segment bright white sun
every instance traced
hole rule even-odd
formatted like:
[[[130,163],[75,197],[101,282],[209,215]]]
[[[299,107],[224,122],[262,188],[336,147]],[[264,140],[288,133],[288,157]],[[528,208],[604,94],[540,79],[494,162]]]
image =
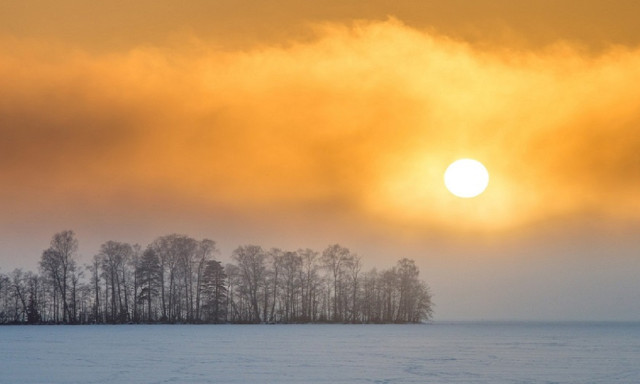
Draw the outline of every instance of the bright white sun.
[[[445,172],[444,177],[444,181],[447,188],[453,195],[463,198],[471,198],[477,196],[483,192],[488,185],[489,179],[489,173],[482,163],[476,160],[470,159],[460,159],[450,164]]]

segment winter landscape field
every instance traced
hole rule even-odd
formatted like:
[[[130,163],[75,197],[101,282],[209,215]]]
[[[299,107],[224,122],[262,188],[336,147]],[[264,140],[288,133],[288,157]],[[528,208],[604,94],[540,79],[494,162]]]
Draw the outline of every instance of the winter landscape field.
[[[582,383],[636,383],[640,381],[640,323],[439,323],[411,325],[175,325],[63,326],[6,326],[0,328],[0,383],[309,383]]]

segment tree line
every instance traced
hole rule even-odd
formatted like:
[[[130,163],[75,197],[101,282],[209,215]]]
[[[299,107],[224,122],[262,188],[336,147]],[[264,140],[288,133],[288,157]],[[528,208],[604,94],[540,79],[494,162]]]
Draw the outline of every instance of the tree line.
[[[208,239],[198,240],[184,235],[172,234],[159,237],[146,247],[115,241],[106,241],[88,265],[78,265],[78,241],[73,231],[67,230],[53,235],[49,246],[41,255],[38,273],[17,269],[7,274],[0,273],[0,324],[205,323],[298,323],[321,322],[352,323],[415,323],[429,320],[432,315],[431,295],[427,284],[419,278],[419,271],[414,261],[404,258],[390,269],[362,271],[362,258],[339,244],[330,245],[320,253],[310,249],[286,251],[275,248],[266,250],[256,245],[238,246],[231,255],[232,262],[224,265],[215,258],[219,253],[215,242]]]

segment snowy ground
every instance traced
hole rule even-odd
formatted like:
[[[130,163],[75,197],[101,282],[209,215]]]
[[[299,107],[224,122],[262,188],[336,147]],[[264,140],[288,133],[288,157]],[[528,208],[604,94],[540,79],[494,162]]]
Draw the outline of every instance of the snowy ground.
[[[604,383],[640,383],[640,324],[557,324],[438,323],[426,325],[132,325],[114,326],[0,326],[0,383],[334,383]]]

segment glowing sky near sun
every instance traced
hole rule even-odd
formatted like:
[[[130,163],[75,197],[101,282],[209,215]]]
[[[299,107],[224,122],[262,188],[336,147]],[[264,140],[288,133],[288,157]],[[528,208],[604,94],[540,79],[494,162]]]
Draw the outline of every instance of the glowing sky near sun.
[[[524,1],[432,2],[386,5],[382,2],[331,2],[309,8],[288,0],[266,5],[250,1],[187,2],[179,7],[164,1],[100,5],[68,0],[51,7],[47,2],[8,2],[0,6],[0,262],[19,267],[19,260],[37,259],[53,232],[70,227],[86,238],[84,253],[89,257],[103,240],[143,241],[173,231],[214,238],[233,247],[245,242],[297,247],[293,237],[316,247],[338,241],[374,255],[380,263],[386,262],[385,249],[416,255],[424,266],[441,272],[426,276],[452,317],[472,317],[463,309],[463,294],[445,283],[480,240],[492,242],[479,258],[498,259],[518,248],[509,242],[525,237],[571,245],[605,231],[616,239],[607,254],[638,255],[633,233],[640,227],[640,87],[640,30],[631,16],[639,10],[635,2],[540,2],[535,6]],[[442,184],[443,172],[452,161],[465,157],[479,159],[491,173],[491,186],[478,198],[463,200],[451,195]],[[572,260],[582,251],[578,245],[569,252],[555,249],[560,260]],[[569,263],[558,266],[536,264],[533,269],[572,270]],[[447,254],[431,265],[427,255]],[[456,245],[447,251],[443,238]]]

